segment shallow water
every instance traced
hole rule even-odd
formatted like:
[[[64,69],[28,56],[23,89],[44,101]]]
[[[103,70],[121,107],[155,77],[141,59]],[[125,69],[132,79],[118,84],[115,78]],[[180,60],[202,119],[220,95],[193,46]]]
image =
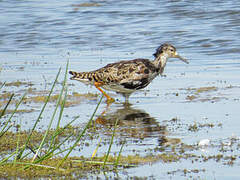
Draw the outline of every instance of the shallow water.
[[[171,1],[165,0],[160,2],[154,0],[146,1],[112,1],[89,2],[66,1],[13,1],[5,0],[0,2],[0,82],[12,82],[17,80],[32,83],[34,88],[41,90],[51,89],[49,83],[53,82],[59,67],[64,68],[68,59],[72,70],[83,71],[94,70],[108,63],[126,59],[143,58],[151,58],[156,48],[163,42],[169,42],[176,46],[179,53],[188,59],[190,64],[186,65],[175,59],[170,60],[165,70],[166,78],[157,77],[147,88],[132,95],[130,99],[132,106],[125,111],[121,102],[125,99],[113,93],[113,97],[119,100],[107,109],[105,103],[101,104],[98,115],[105,111],[102,116],[100,123],[99,135],[107,139],[111,137],[107,133],[107,126],[112,124],[111,119],[120,118],[120,129],[116,141],[128,140],[123,154],[131,154],[134,149],[141,154],[145,154],[146,149],[164,146],[160,143],[162,137],[179,139],[186,144],[196,144],[202,139],[211,139],[211,146],[196,150],[195,154],[203,154],[207,156],[211,154],[239,154],[239,140],[225,152],[219,152],[218,146],[223,142],[228,141],[233,137],[240,137],[239,130],[240,122],[239,103],[240,91],[239,78],[240,61],[239,57],[240,49],[240,43],[238,39],[240,35],[240,1],[234,1]],[[188,178],[201,179],[239,179],[238,171],[240,162],[238,157],[232,166],[212,160],[206,162],[200,161],[193,163],[188,159],[173,163],[165,163],[160,161],[131,169],[127,169],[118,175],[123,178],[130,177],[150,177],[157,179],[184,179]],[[85,100],[76,106],[66,108],[63,125],[70,121],[74,116],[81,115],[76,125],[85,124],[89,119],[99,99],[95,100]],[[85,93],[89,92],[96,93],[96,89],[69,80],[69,94],[74,92]],[[19,116],[26,129],[30,128],[38,112],[20,114]],[[6,90],[21,95],[28,86],[6,87]],[[92,146],[82,150],[80,155],[90,156],[99,140],[97,138]],[[195,124],[214,124],[213,128],[203,127],[196,131],[189,131],[189,127]],[[203,87],[216,87],[215,90],[196,93],[196,89]],[[44,129],[49,120],[47,115],[41,121],[39,126]],[[43,104],[30,104],[28,108],[39,109]],[[194,172],[184,173],[184,169],[201,169],[198,173]],[[113,152],[118,152],[120,147],[117,143],[113,148]],[[100,154],[105,152],[106,145],[99,149]],[[187,96],[197,96],[190,101]],[[170,123],[175,117],[178,123]],[[50,106],[46,114],[51,111]],[[109,174],[109,176],[116,176],[116,174]]]

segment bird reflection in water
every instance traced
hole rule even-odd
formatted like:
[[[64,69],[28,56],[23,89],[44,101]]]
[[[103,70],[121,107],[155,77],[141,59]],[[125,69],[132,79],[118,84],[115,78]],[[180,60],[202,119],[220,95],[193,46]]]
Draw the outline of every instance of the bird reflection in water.
[[[101,125],[100,129],[105,131],[103,133],[106,135],[111,135],[112,131],[109,131],[109,129],[112,129],[115,124],[116,120],[117,122],[116,135],[118,136],[130,138],[136,138],[142,140],[146,138],[157,138],[158,140],[159,145],[165,145],[176,144],[180,142],[180,139],[176,139],[176,138],[171,139],[166,137],[168,135],[167,126],[165,125],[161,125],[157,122],[155,118],[150,116],[150,115],[143,110],[134,108],[129,104],[125,104],[119,108],[115,109],[109,109],[109,107],[106,108],[102,113],[96,120],[96,124]]]

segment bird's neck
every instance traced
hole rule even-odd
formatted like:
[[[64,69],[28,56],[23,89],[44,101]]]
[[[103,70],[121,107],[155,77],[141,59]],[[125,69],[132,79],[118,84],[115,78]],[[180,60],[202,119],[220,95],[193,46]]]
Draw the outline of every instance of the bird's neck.
[[[168,59],[168,55],[164,53],[163,53],[158,56],[153,60],[153,65],[154,63],[155,67],[159,69],[159,73],[162,74],[164,70],[164,68],[166,65]]]

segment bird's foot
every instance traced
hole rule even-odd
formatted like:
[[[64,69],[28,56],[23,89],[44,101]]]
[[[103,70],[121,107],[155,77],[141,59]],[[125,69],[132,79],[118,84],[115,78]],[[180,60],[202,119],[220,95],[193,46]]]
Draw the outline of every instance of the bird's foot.
[[[114,101],[115,103],[115,99],[114,98],[108,97],[106,102],[107,102],[108,105],[112,104]]]

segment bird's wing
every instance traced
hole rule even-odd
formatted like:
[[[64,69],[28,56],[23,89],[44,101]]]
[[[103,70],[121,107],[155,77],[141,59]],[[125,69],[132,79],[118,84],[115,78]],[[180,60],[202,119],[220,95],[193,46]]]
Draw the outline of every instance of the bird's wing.
[[[105,83],[112,84],[116,83],[121,85],[128,89],[140,89],[146,87],[157,74],[158,72],[157,68],[147,59],[134,59],[136,60],[126,61],[122,61],[115,63],[109,64],[106,66],[102,68],[95,71],[96,73],[101,74],[101,78]]]

